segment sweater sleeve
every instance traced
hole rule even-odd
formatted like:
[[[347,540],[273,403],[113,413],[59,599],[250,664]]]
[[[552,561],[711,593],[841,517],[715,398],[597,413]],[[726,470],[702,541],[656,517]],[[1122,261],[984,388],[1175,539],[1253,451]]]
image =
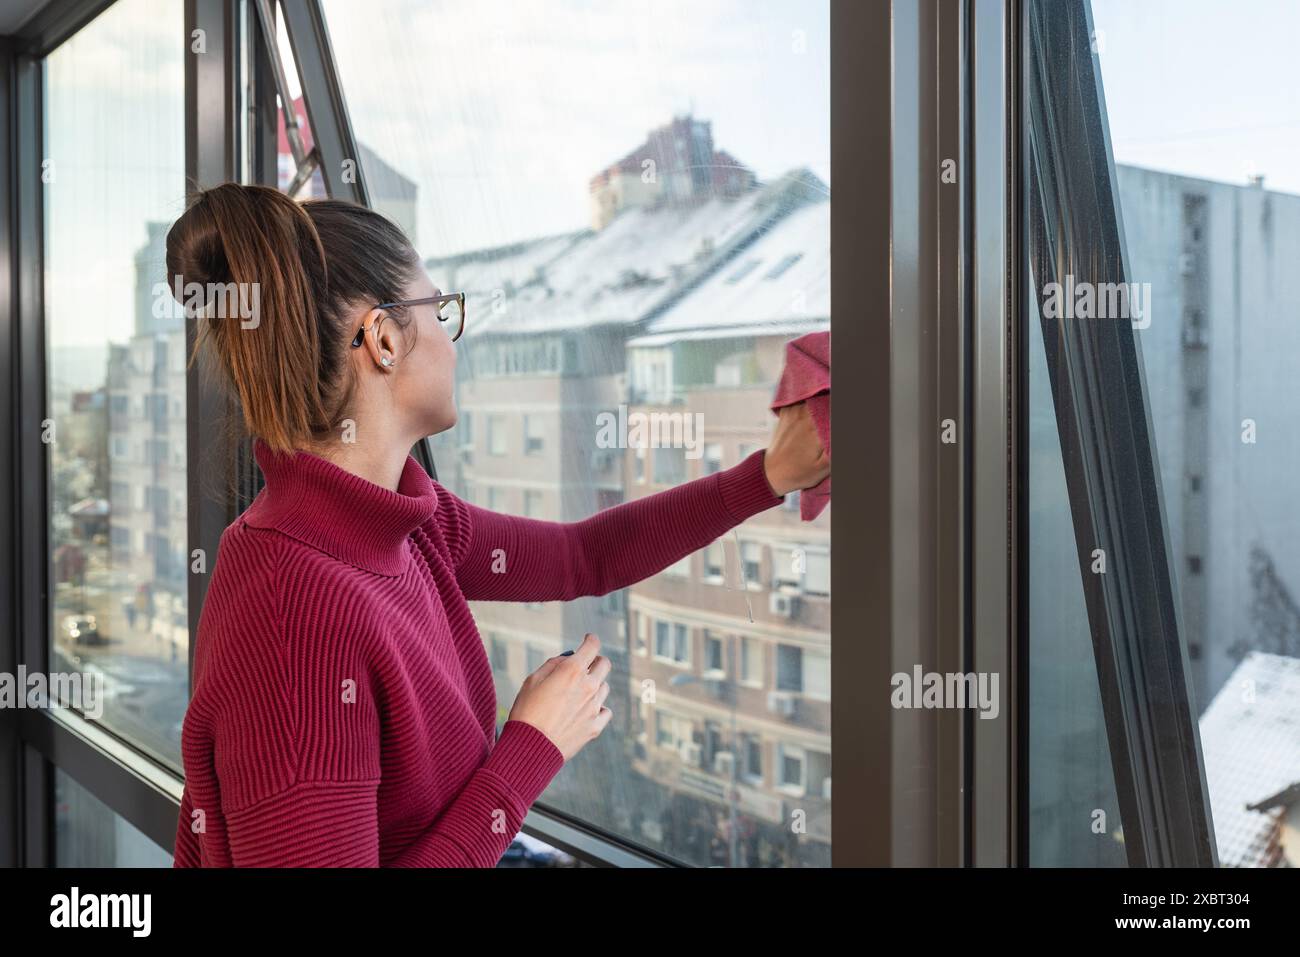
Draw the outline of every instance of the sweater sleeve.
[[[467,599],[503,601],[556,601],[604,594],[639,582],[707,545],[744,520],[783,501],[769,486],[764,469],[765,450],[758,450],[732,468],[606,509],[587,519],[571,523],[545,522],[486,510],[448,494],[452,510],[448,537],[459,586]]]
[[[299,781],[227,816],[227,829],[234,867],[373,867],[380,866],[494,868],[517,835],[527,811],[564,763],[562,753],[541,731],[522,721],[508,720],[484,764],[475,771],[461,791],[427,829],[410,841],[397,858],[381,862],[378,840],[377,792],[379,780]]]

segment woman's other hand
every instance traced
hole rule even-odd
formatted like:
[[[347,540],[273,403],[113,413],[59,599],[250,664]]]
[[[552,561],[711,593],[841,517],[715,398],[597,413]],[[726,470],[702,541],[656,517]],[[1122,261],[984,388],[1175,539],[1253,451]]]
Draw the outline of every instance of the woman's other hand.
[[[611,669],[611,661],[598,654],[601,642],[589,632],[580,647],[571,655],[559,655],[549,659],[536,671],[526,678],[507,718],[532,725],[548,737],[562,753],[566,762],[603,731],[613,714],[604,704],[610,690],[606,679]]]
[[[764,457],[765,475],[775,495],[782,496],[794,491],[813,487],[827,477],[831,470],[830,460],[823,449],[807,403],[802,402],[779,409],[771,440]]]

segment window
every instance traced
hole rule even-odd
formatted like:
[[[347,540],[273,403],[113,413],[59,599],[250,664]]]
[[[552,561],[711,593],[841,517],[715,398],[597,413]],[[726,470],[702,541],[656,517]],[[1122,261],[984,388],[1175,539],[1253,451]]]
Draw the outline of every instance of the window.
[[[722,470],[722,446],[717,443],[706,443],[704,447],[703,462],[703,475],[712,474]]]
[[[809,650],[804,652],[802,656],[803,676],[803,692],[807,697],[826,701],[830,700],[830,657],[826,654]]]
[[[704,634],[704,668],[707,673],[725,675],[726,668],[724,647],[722,638],[707,629]]]
[[[525,445],[524,450],[526,455],[537,455],[542,453],[544,445],[542,435],[541,424],[537,415],[524,415],[524,439]]]
[[[457,407],[473,416],[475,455],[456,455],[458,425],[435,457],[439,481],[458,494],[462,487],[540,490],[549,521],[587,519],[604,501],[629,501],[723,469],[737,443],[750,453],[766,444],[781,351],[790,337],[830,328],[829,4],[821,0],[774,0],[758,9],[674,0],[653,18],[617,5],[507,0],[489,9],[471,0],[447,0],[432,19],[418,0],[322,1],[355,136],[381,161],[363,169],[374,205],[400,212],[434,283],[467,290],[470,312],[466,335],[458,342]],[[559,775],[538,802],[624,840],[699,865],[716,864],[702,820],[728,806],[655,764],[704,767],[694,750],[646,758],[621,719]],[[685,729],[715,720],[720,693],[692,681],[665,687],[667,677],[692,678],[691,628],[706,619],[716,638],[745,632],[760,612],[775,635],[809,628],[807,621],[771,620],[766,608],[736,590],[693,582],[686,559],[623,591],[626,634],[601,626],[600,637],[629,667],[610,695],[614,714],[633,714],[644,682],[651,679]],[[807,801],[808,829],[795,840],[766,810],[785,797],[769,780],[740,812],[739,825],[787,865],[829,865],[831,807],[819,797]],[[527,632],[539,647],[566,647],[595,621],[609,621],[595,596],[523,616],[519,607],[474,603],[480,631]],[[703,432],[638,449],[632,424],[649,414],[676,415]],[[786,720],[829,752],[829,725],[814,715]],[[738,534],[790,526],[789,516],[774,508],[749,520]],[[737,700],[737,721],[771,719],[765,699]],[[705,549],[705,579],[723,582],[722,546]],[[628,423],[618,436],[599,436],[594,418],[603,410]],[[631,821],[610,794],[637,793],[641,816]],[[457,56],[430,58],[427,52],[454,34]],[[718,748],[739,753],[728,721],[721,721]],[[503,705],[522,676],[497,674]],[[657,739],[661,707],[643,728]],[[677,728],[672,740],[690,742],[689,732]]]
[[[803,652],[799,647],[786,644],[777,644],[776,649],[776,690],[798,692],[802,691],[804,686],[803,669]]]
[[[716,541],[704,549],[704,580],[713,583],[722,583],[725,579],[725,561],[724,548],[721,541]]]
[[[755,269],[759,266],[761,260],[755,259],[750,259],[728,277],[726,281],[728,285],[735,285],[739,283]]]
[[[54,175],[44,186],[46,369],[47,401],[56,430],[49,454],[50,668],[62,672],[98,672],[105,679],[102,725],[171,767],[180,769],[180,723],[189,700],[188,574],[177,556],[188,554],[186,509],[187,469],[170,467],[169,449],[184,451],[186,379],[154,364],[169,352],[184,354],[186,330],[166,290],[163,241],[185,183],[184,50],[171,39],[183,30],[181,6],[159,0],[121,0],[51,53],[44,62],[45,112],[43,153]],[[121,66],[112,86],[88,82],[87,65],[109,58]],[[95,321],[87,321],[87,303],[94,302]],[[113,856],[111,835],[103,853]]]
[[[655,621],[655,655],[660,659],[680,665],[685,665],[690,663],[689,632],[684,624]]]
[[[743,739],[744,743],[744,764],[743,773],[746,779],[752,782],[761,782],[763,778],[763,752],[761,740],[754,735],[745,735]]]
[[[759,640],[743,635],[740,640],[740,681],[746,685],[762,687],[764,681],[763,646]]]
[[[488,633],[487,637],[490,651],[490,660],[493,670],[499,672],[508,672],[508,645],[496,633]]]
[[[765,279],[772,280],[779,278],[796,263],[802,258],[802,253],[793,253],[784,257],[766,274]]]
[[[801,588],[803,579],[803,551],[795,546],[773,546],[772,550],[773,562],[773,587],[777,589],[782,587]]]
[[[830,557],[829,552],[810,548],[806,550],[805,555],[806,568],[804,580],[804,590],[808,595],[829,596],[830,592]]]
[[[528,489],[524,491],[524,516],[539,519],[544,518],[543,493],[537,490]]]
[[[655,714],[656,730],[656,741],[659,746],[675,750],[679,750],[694,743],[694,732],[691,720],[659,709]]]
[[[496,456],[503,456],[507,454],[508,449],[506,416],[491,414],[487,416],[487,437],[489,454]]]
[[[761,588],[762,548],[761,543],[741,541],[741,566],[747,588]]]
[[[779,776],[779,786],[787,791],[802,795],[806,787],[805,772],[805,754],[803,749],[784,743],[778,743],[777,748],[777,765]]]

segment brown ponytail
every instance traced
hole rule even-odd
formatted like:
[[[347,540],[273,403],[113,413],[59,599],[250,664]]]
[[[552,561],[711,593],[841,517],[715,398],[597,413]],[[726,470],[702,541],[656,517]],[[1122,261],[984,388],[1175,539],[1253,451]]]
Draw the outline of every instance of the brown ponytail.
[[[399,299],[419,268],[419,258],[399,227],[369,208],[337,200],[296,201],[274,188],[226,183],[200,193],[166,236],[166,258],[169,286],[190,317],[200,319],[194,354],[208,340],[228,377],[248,431],[279,452],[312,446],[340,426],[350,406],[354,386],[347,361],[348,318],[354,308]],[[400,310],[392,310],[393,320],[403,327],[409,320]]]

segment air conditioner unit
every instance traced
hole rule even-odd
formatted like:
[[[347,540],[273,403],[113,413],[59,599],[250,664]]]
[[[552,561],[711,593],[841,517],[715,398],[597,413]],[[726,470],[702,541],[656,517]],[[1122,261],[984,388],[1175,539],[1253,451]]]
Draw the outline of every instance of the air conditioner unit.
[[[731,777],[735,763],[735,756],[733,752],[727,751],[719,751],[714,754],[713,768],[714,773],[726,777]]]
[[[772,592],[769,596],[769,609],[772,614],[780,617],[793,618],[798,616],[800,597],[782,592]]]
[[[683,763],[691,767],[701,767],[703,750],[701,745],[691,742],[684,742],[679,745],[678,753],[680,758]]]
[[[792,692],[770,691],[767,697],[767,705],[768,711],[786,718],[793,718],[795,714],[797,703],[796,697]]]

